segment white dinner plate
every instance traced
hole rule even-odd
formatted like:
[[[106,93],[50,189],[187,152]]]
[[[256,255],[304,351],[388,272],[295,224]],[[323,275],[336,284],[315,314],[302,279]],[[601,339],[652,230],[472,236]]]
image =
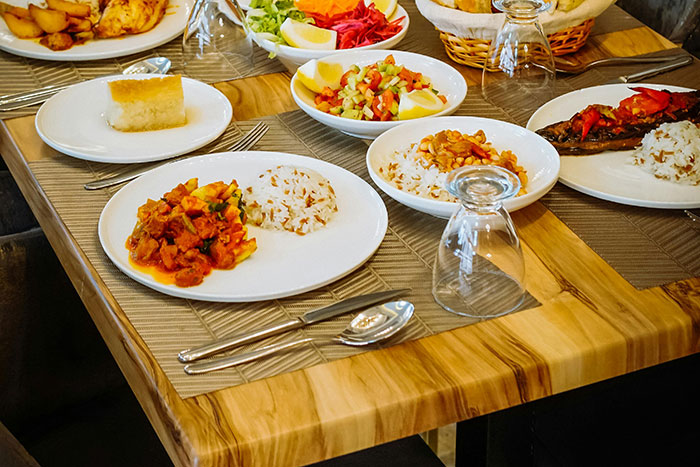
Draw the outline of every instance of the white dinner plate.
[[[104,115],[111,99],[107,82],[124,79],[147,79],[163,75],[139,74],[130,76],[118,75],[101,78],[77,84],[59,93],[44,103],[37,113],[35,123],[38,134],[46,144],[59,151],[73,157],[92,161],[114,163],[131,163],[155,161],[181,155],[201,147],[217,138],[225,131],[232,117],[232,108],[229,100],[214,87],[183,76],[182,81],[187,123],[181,127],[154,131],[134,132],[124,132],[113,129],[107,122]]]
[[[553,146],[543,138],[528,130],[519,126],[497,120],[475,117],[458,116],[454,117],[441,117],[420,121],[407,122],[383,133],[371,144],[367,152],[366,161],[370,176],[377,186],[389,196],[408,207],[442,218],[449,218],[458,207],[458,203],[429,199],[400,190],[380,175],[379,168],[390,160],[395,151],[401,151],[408,148],[411,143],[417,143],[426,136],[448,129],[457,130],[463,133],[472,134],[481,129],[497,151],[511,150],[516,156],[519,164],[524,168],[528,176],[527,193],[504,202],[504,207],[510,212],[520,209],[536,201],[549,191],[556,182],[559,170],[559,156]]]
[[[101,243],[108,256],[121,271],[138,282],[169,295],[200,300],[228,302],[244,302],[265,300],[293,295],[311,290],[332,282],[355,270],[371,257],[383,240],[387,227],[387,211],[379,195],[367,183],[347,170],[317,159],[284,153],[250,151],[246,152],[206,155],[169,164],[149,172],[125,186],[107,203],[100,217],[98,231]],[[326,227],[303,236],[291,232],[267,230],[248,224],[249,236],[257,239],[257,250],[247,259],[231,270],[213,270],[199,286],[185,288],[163,284],[154,280],[151,275],[136,270],[130,265],[125,242],[135,226],[137,209],[149,198],[156,199],[192,177],[198,177],[200,186],[214,181],[235,179],[245,192],[245,187],[261,173],[279,165],[292,165],[317,171],[329,180],[336,194],[338,211]]]
[[[627,162],[633,151],[606,151],[599,154],[582,156],[561,156],[560,182],[578,191],[598,198],[623,204],[644,207],[673,209],[694,208],[700,207],[700,186],[683,185],[656,178],[651,174]],[[528,122],[527,128],[534,131],[556,122],[570,119],[573,115],[592,104],[601,104],[615,106],[623,99],[636,93],[630,88],[641,86],[656,89],[666,89],[670,91],[693,91],[691,89],[667,85],[649,84],[612,84],[587,88],[571,92],[554,99],[544,105],[534,113]]]
[[[390,49],[397,45],[406,35],[409,27],[409,17],[404,8],[398,5],[394,13],[389,20],[390,21],[403,17],[401,24],[402,29],[395,35],[385,40],[366,46],[349,49],[321,50],[304,49],[278,44],[258,36],[254,34],[253,36],[256,42],[259,46],[267,51],[275,54],[280,61],[290,72],[294,73],[298,67],[312,59],[318,59],[334,54],[377,49]]]
[[[81,45],[77,45],[63,51],[53,51],[41,45],[37,39],[20,39],[10,32],[5,22],[0,19],[0,49],[13,54],[30,58],[61,61],[78,61],[93,60],[120,57],[151,49],[170,41],[182,33],[194,0],[170,0],[164,16],[154,28],[144,33],[113,38],[91,40]],[[42,6],[44,2],[33,0],[6,0],[12,4],[18,6],[27,7],[30,2]]]
[[[290,86],[293,98],[299,107],[310,116],[321,123],[356,137],[373,139],[385,131],[408,121],[419,121],[423,122],[441,115],[449,115],[455,112],[466,96],[467,92],[467,84],[462,75],[454,68],[444,62],[428,56],[409,52],[390,50],[372,50],[362,51],[358,50],[331,55],[320,60],[324,62],[341,64],[344,70],[348,70],[353,65],[364,66],[373,64],[392,54],[397,65],[402,65],[414,72],[419,72],[430,79],[432,86],[447,98],[447,103],[441,111],[433,115],[411,120],[383,121],[368,121],[345,118],[317,110],[314,103],[315,93],[302,84],[295,72]]]

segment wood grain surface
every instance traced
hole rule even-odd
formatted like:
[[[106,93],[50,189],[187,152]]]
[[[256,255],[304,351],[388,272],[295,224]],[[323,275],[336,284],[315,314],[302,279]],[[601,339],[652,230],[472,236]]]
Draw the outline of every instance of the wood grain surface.
[[[175,465],[222,466],[244,465],[271,466],[300,465],[339,455],[565,391],[697,352],[700,311],[700,278],[642,291],[633,288],[539,202],[513,214],[524,246],[529,291],[543,306],[397,346],[184,400],[180,399],[140,338],[56,214],[29,169],[27,162],[56,155],[35,134],[32,116],[0,122],[0,151],[88,310]],[[235,119],[243,120],[295,109],[288,89],[289,75],[279,73],[216,85],[234,104]],[[591,37],[578,57],[582,59],[611,55],[633,55],[671,48],[675,45],[645,27]],[[479,71],[457,66],[471,84],[479,83]]]

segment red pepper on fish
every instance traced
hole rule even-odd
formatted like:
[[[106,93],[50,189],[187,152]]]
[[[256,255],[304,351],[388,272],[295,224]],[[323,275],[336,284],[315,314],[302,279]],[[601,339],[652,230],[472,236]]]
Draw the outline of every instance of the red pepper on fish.
[[[580,155],[593,154],[609,150],[623,150],[632,149],[640,144],[643,136],[663,123],[686,120],[700,124],[700,91],[680,92],[673,92],[642,87],[632,87],[636,94],[622,100],[617,107],[597,104],[590,105],[566,121],[559,122],[537,130],[539,134],[549,141],[558,151],[560,155]]]

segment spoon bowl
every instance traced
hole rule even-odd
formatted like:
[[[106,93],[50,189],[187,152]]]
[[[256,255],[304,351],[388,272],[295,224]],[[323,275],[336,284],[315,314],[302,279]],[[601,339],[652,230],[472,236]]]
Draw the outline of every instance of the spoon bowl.
[[[392,336],[405,326],[412,316],[414,311],[414,305],[406,301],[395,301],[375,306],[358,314],[341,333],[333,337],[320,338],[310,337],[290,342],[270,345],[250,352],[187,365],[184,368],[185,373],[193,375],[206,373],[247,363],[272,354],[315,341],[318,345],[334,343],[352,346],[364,346],[384,340]]]
[[[172,64],[171,60],[165,57],[153,57],[136,62],[125,69],[124,68],[123,74],[134,74],[149,73],[166,74],[170,69]]]
[[[347,345],[356,346],[361,346],[371,344],[388,338],[397,332],[406,324],[413,314],[414,310],[414,304],[406,301],[395,301],[375,306],[358,314],[349,324],[348,327],[335,338],[337,342]]]

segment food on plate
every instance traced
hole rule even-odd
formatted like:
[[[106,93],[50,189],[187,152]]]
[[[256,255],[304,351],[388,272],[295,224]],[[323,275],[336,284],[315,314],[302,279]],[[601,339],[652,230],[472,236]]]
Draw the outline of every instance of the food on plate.
[[[385,59],[368,66],[361,67],[354,65],[339,77],[335,68],[334,74],[325,76],[329,82],[333,79],[333,85],[338,77],[338,86],[324,86],[314,99],[316,109],[337,116],[359,120],[380,121],[403,120],[421,117],[437,113],[445,107],[447,99],[431,86],[429,78],[395,63],[393,56],[389,55]],[[299,80],[313,91],[325,83],[315,80],[313,88],[306,83],[310,81],[308,70],[303,70]],[[321,65],[308,65],[309,69]],[[316,76],[323,76],[319,72]]]
[[[168,0],[107,0],[100,20],[95,28],[95,33],[97,37],[103,38],[116,37],[129,34],[138,34],[148,31],[158,24],[164,15],[166,7],[168,6]]]
[[[383,41],[397,34],[402,28],[403,17],[389,21],[384,12],[375,6],[374,1],[360,0],[352,0],[340,2],[325,2],[318,0],[299,0],[296,4],[290,0],[253,0],[246,15],[246,21],[252,30],[260,38],[284,45],[308,49],[345,49],[369,45]],[[396,7],[395,0],[382,0],[378,3],[385,9],[387,15],[391,15]]]
[[[21,17],[9,12],[3,12],[2,16],[7,25],[9,30],[17,37],[23,39],[36,38],[42,36],[45,32],[29,17]]]
[[[40,38],[39,43],[55,51],[65,50],[97,37],[104,38],[145,32],[153,28],[162,19],[169,0],[82,0],[78,1],[62,0],[47,0],[47,8],[40,7],[36,4],[29,4],[28,9],[0,2],[0,13],[11,33],[21,39]]]
[[[561,155],[580,155],[593,154],[608,150],[623,150],[632,149],[639,145],[645,134],[664,123],[686,120],[700,124],[700,91],[680,92],[673,92],[642,87],[632,87],[637,93],[621,101],[617,107],[597,104],[590,105],[568,120],[549,125],[536,131],[553,145]]]
[[[246,217],[241,205],[241,191],[235,180],[228,184],[221,181],[198,187],[198,179],[194,178],[166,193],[158,201],[150,199],[138,209],[136,226],[126,243],[132,263],[147,268],[156,277],[181,287],[197,286],[214,269],[231,269],[251,255],[257,249],[256,240],[247,238]]]
[[[680,122],[664,123],[655,130],[648,133],[642,140],[642,146],[632,154],[630,162],[658,178],[682,184],[693,185],[700,185],[700,127],[696,124],[686,121]]]
[[[316,93],[321,93],[325,87],[332,89],[340,87],[340,81],[344,73],[342,65],[337,63],[330,63],[313,59],[300,66],[297,70],[297,77],[307,88]]]
[[[308,23],[297,21],[287,18],[280,27],[280,34],[289,45],[293,47],[315,50],[335,50],[337,35],[336,31],[320,28]]]
[[[183,89],[180,75],[159,77],[147,79],[123,79],[108,82],[111,98],[110,104],[106,113],[107,122],[116,130],[129,132],[157,130],[182,126],[186,124]]]
[[[471,135],[455,130],[444,130],[432,135],[425,136],[419,143],[413,143],[407,148],[395,151],[378,169],[379,175],[399,190],[433,200],[453,202],[457,200],[444,189],[447,174],[456,168],[473,165],[496,165],[511,171],[520,179],[521,187],[519,194],[525,194],[528,181],[527,174],[523,167],[518,165],[517,157],[511,151],[505,150],[499,153],[487,139],[483,130],[478,130],[475,134]]]
[[[329,181],[313,170],[291,166],[278,166],[261,173],[256,181],[243,191],[243,203],[250,222],[267,229],[291,231],[303,235],[325,227],[338,210],[335,192]]]

